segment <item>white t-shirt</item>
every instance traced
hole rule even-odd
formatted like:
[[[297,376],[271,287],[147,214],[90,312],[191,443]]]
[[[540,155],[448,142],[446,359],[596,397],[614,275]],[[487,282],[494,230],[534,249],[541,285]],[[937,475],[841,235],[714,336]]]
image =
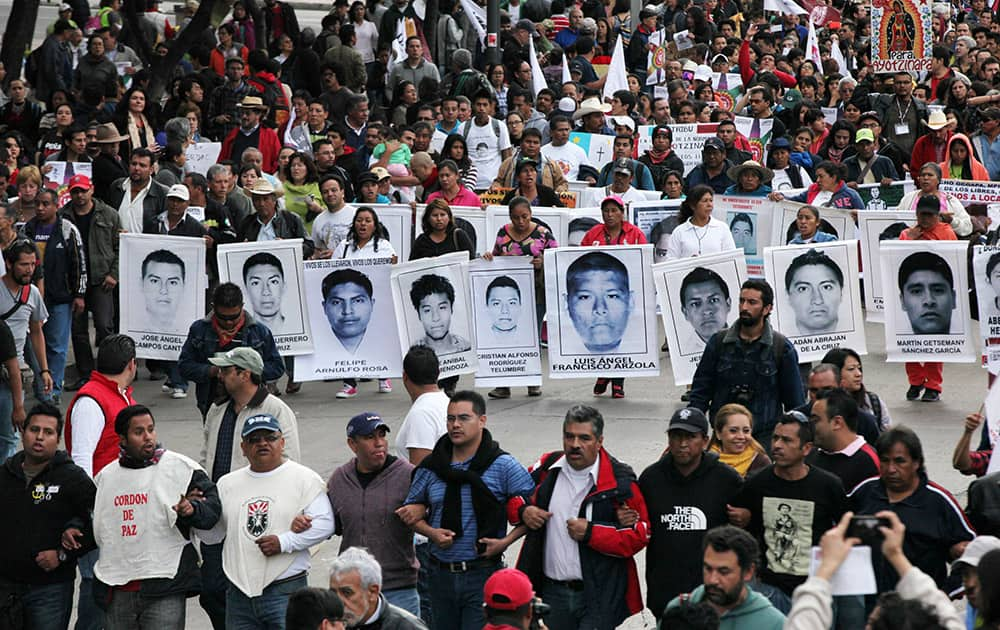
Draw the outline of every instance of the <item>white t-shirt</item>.
[[[353,260],[368,259],[389,258],[398,255],[389,239],[380,238],[378,242],[378,251],[375,250],[375,241],[371,238],[361,249],[355,249],[353,245],[353,241],[346,240],[339,245],[334,253],[334,258]]]
[[[336,212],[324,211],[315,218],[312,225],[312,238],[316,248],[326,250],[336,248],[347,236],[352,225],[355,212],[355,208],[350,205],[346,205]]]
[[[29,330],[29,322],[45,322],[49,316],[39,291],[34,285],[30,285],[30,291],[27,303],[21,306],[9,316],[6,322],[10,329],[14,339],[15,347],[19,349],[19,363],[22,368],[27,366],[23,355],[23,351]],[[0,314],[7,313],[17,302],[17,298],[4,284],[0,289]]]
[[[442,391],[423,393],[414,401],[406,415],[396,437],[395,447],[397,456],[409,462],[409,448],[416,448],[432,450],[437,442],[447,431],[446,424],[447,408],[449,401],[448,396]]]
[[[493,122],[489,120],[485,126],[478,126],[473,117],[459,129],[459,133],[465,135],[465,126],[469,127],[466,139],[470,159],[477,165],[478,173],[476,189],[488,189],[499,172],[502,161],[501,152],[511,148],[511,144],[506,126],[502,121]],[[499,139],[493,131],[495,125],[499,133]]]
[[[562,171],[564,176],[567,180],[577,180],[579,175],[579,168],[581,164],[589,164],[588,154],[579,146],[571,142],[564,143],[564,145],[557,147],[550,143],[545,145],[541,149],[542,156],[547,160],[550,160],[556,163]]]
[[[667,254],[668,259],[684,258],[722,252],[736,249],[734,241],[729,227],[724,221],[711,217],[707,225],[702,227],[695,226],[688,220],[677,227],[672,234],[668,247]]]

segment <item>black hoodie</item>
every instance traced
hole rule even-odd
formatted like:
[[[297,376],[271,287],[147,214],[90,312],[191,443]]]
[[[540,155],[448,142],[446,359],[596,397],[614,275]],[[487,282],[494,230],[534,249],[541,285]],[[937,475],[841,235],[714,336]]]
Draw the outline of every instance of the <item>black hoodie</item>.
[[[90,516],[94,505],[96,487],[83,469],[74,464],[66,451],[57,451],[47,466],[28,483],[22,467],[25,457],[22,450],[9,458],[0,469],[0,503],[4,510],[4,518],[0,520],[0,538],[6,542],[0,546],[0,577],[20,584],[47,585],[74,580],[76,576],[76,559],[95,547]],[[40,551],[61,549],[62,532],[69,527],[76,527],[84,533],[81,550],[66,553],[67,559],[51,572],[46,572],[37,565],[35,558]]]
[[[732,502],[740,491],[743,483],[741,476],[731,467],[718,461],[718,454],[705,452],[699,466],[688,476],[682,476],[674,464],[670,452],[645,469],[639,479],[639,486],[646,501],[651,529],[651,539],[646,552],[647,607],[659,620],[670,600],[681,593],[689,592],[702,583],[702,540],[707,530],[728,523],[726,505]]]

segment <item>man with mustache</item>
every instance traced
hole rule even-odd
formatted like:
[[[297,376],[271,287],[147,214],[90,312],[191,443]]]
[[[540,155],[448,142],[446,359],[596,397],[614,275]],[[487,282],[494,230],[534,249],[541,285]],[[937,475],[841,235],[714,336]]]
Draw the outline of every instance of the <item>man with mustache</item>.
[[[386,578],[379,563],[369,550],[362,547],[342,547],[338,557],[330,563],[330,589],[339,596],[344,605],[343,621],[347,628],[360,628],[364,630],[426,630],[427,626],[416,616],[390,602],[389,597],[382,589]],[[410,603],[419,609],[419,601],[414,598]],[[417,591],[411,588],[414,597]]]
[[[756,572],[759,554],[759,548],[754,538],[744,531],[732,526],[720,526],[708,531],[702,543],[703,563],[703,584],[690,593],[685,599],[692,603],[707,602],[722,618],[719,628],[723,630],[733,630],[738,627],[765,630],[782,628],[785,618],[764,596],[751,589],[749,585]],[[668,610],[679,606],[682,598],[677,596],[667,605]]]

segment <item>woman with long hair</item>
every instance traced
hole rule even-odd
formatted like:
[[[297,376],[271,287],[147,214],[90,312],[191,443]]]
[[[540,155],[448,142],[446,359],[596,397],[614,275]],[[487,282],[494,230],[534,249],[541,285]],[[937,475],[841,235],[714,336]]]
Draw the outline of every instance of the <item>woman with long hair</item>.
[[[708,185],[698,185],[689,190],[680,207],[679,216],[680,223],[672,234],[667,251],[667,259],[686,258],[737,249],[728,225],[723,221],[712,217],[714,196],[713,190]]]
[[[405,80],[398,83],[393,90],[393,97],[390,106],[390,122],[397,129],[401,129],[407,126],[408,116],[408,112],[410,108],[418,103],[419,99],[417,88],[413,82]]]
[[[6,150],[6,158],[3,162],[8,169],[10,174],[8,181],[16,181],[19,170],[31,163],[29,156],[25,154],[23,137],[18,131],[8,131],[2,135],[3,148]]]
[[[816,166],[815,175],[815,182],[804,191],[787,199],[791,201],[805,203],[816,206],[860,210],[865,208],[864,203],[857,192],[845,184],[846,168],[843,164],[839,164],[829,161],[822,161]],[[786,198],[782,192],[772,192],[767,197],[773,201],[780,201]]]
[[[355,48],[361,56],[367,70],[376,60],[376,54],[378,47],[378,29],[375,23],[367,19],[367,13],[365,3],[360,0],[354,0],[349,10],[349,18],[355,29],[356,41]]]
[[[49,130],[41,139],[38,146],[37,163],[43,163],[47,158],[60,152],[64,147],[62,135],[64,131],[74,124],[74,114],[71,104],[65,103],[58,106],[55,111],[55,127]]]
[[[835,163],[840,164],[847,158],[855,154],[854,141],[856,130],[852,124],[844,120],[838,120],[831,127],[828,135],[817,153],[821,159],[828,160]]]
[[[961,133],[956,133],[949,139],[945,154],[945,159],[939,165],[946,178],[981,181],[989,181],[990,177],[986,167],[974,156],[971,143],[968,137]]]
[[[118,131],[129,139],[122,142],[120,150],[120,154],[124,156],[130,155],[132,150],[140,147],[149,149],[154,152],[158,152],[160,148],[155,139],[156,131],[152,114],[154,109],[146,91],[139,87],[133,87],[124,94],[119,104],[115,122]]]
[[[472,191],[477,181],[478,175],[478,170],[476,165],[469,157],[468,146],[464,136],[456,133],[447,136],[443,145],[441,153],[441,161],[450,160],[456,164],[459,170],[461,184]]]
[[[533,205],[545,207],[564,207],[563,203],[554,189],[539,182],[538,162],[530,158],[523,158],[515,165],[515,187],[506,193],[501,202],[507,205],[514,197],[521,196],[528,198]]]
[[[285,208],[299,215],[307,227],[311,227],[312,220],[325,208],[320,204],[321,197],[318,172],[312,159],[307,153],[297,152],[289,157],[288,163],[284,171],[283,187],[285,192]]]
[[[877,394],[866,389],[863,378],[863,368],[860,355],[854,350],[847,348],[834,348],[825,355],[821,362],[837,366],[840,370],[840,386],[848,392],[855,399],[859,409],[869,412],[875,417],[881,431],[888,429],[892,423],[892,419],[888,407]]]
[[[713,421],[713,431],[708,450],[718,454],[721,462],[733,468],[745,479],[769,465],[771,461],[762,445],[752,436],[753,424],[753,415],[745,406],[735,403],[723,405],[717,412]]]
[[[438,178],[439,190],[430,193],[427,198],[428,203],[436,199],[441,198],[448,202],[449,206],[481,207],[481,202],[477,194],[463,184],[460,178],[460,169],[454,161],[445,158],[438,166]]]
[[[246,8],[244,0],[236,0],[232,6],[232,18],[227,24],[234,26],[234,38],[245,46],[248,50],[252,50],[256,49],[255,25],[252,18]]]

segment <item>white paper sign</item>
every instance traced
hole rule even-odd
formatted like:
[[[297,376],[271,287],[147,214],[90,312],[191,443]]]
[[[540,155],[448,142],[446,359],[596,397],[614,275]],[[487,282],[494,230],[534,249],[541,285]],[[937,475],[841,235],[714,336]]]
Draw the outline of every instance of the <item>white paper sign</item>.
[[[871,548],[867,546],[855,546],[850,551],[847,557],[831,578],[830,583],[832,596],[845,596],[873,594],[877,592],[876,581],[871,559]],[[809,572],[810,577],[815,574],[821,562],[822,554],[820,547],[815,546],[811,548],[811,558]]]
[[[201,142],[189,145],[185,152],[186,160],[186,170],[190,172],[195,172],[206,176],[208,168],[217,163],[221,150],[221,143],[217,142]]]

